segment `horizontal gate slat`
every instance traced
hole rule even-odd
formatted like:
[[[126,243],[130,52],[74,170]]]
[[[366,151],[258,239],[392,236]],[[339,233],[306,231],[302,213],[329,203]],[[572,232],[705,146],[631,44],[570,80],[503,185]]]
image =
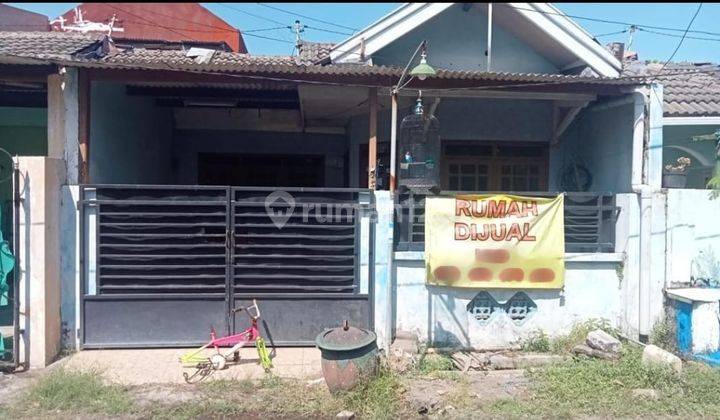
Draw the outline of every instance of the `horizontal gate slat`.
[[[103,254],[103,257],[109,259],[118,259],[132,261],[158,260],[169,259],[205,259],[224,258],[227,256],[224,254],[195,254],[191,255],[185,254],[167,254],[147,255],[125,254]]]
[[[129,188],[100,186],[94,189],[95,193],[93,199],[84,201],[97,212],[97,286],[102,294],[132,294],[165,293],[169,292],[194,294],[225,289],[227,276],[227,226],[229,195],[229,188],[175,188],[145,187]]]
[[[357,293],[357,281],[358,225],[361,212],[367,207],[367,203],[361,203],[359,192],[313,190],[287,191],[293,197],[290,203],[284,200],[269,204],[265,202],[269,191],[250,191],[240,188],[233,191],[234,252],[233,277],[235,290],[262,292],[294,292],[303,291],[323,293]],[[275,224],[273,218],[258,209],[263,207],[274,212],[286,212],[293,210],[287,217],[286,223],[281,226]]]
[[[142,284],[136,283],[138,284],[112,285],[106,285],[100,286],[101,290],[123,290],[123,294],[129,292],[136,293],[145,290],[186,290],[190,289],[195,290],[201,290],[214,289],[225,290],[225,284],[217,285],[208,285],[204,283],[192,284],[155,284],[157,285]]]
[[[355,227],[352,225],[306,225],[290,224],[286,224],[281,227],[284,229],[317,229],[340,230],[345,230],[352,229]],[[262,224],[254,223],[252,224],[236,224],[235,227],[238,228],[266,228],[271,229],[278,230],[277,225],[271,223],[267,224]]]
[[[210,218],[225,217],[225,213],[221,212],[195,213],[197,212],[130,212],[102,211],[98,212],[100,216],[118,217],[127,218],[125,217],[140,218],[150,218],[173,217],[206,217]]]
[[[358,287],[354,285],[344,286],[323,286],[301,285],[287,285],[289,284],[277,285],[269,284],[267,285],[236,285],[233,287],[237,290],[251,290],[260,293],[264,290],[287,291],[296,291],[300,290],[305,291],[326,292],[353,291]]]
[[[166,264],[150,265],[145,264],[125,265],[111,265],[101,264],[99,269],[118,269],[141,270],[146,270],[169,269],[173,268],[180,269],[196,269],[217,268],[221,268],[223,269],[227,266],[224,264],[216,264],[212,265],[208,264],[199,264],[193,265],[189,264],[185,265],[170,265]]]
[[[236,268],[259,269],[263,269],[267,268],[274,269],[297,269],[320,270],[334,270],[332,271],[353,269],[355,265],[295,265],[273,264],[237,264],[233,266]]]
[[[249,258],[254,259],[259,258],[266,259],[300,259],[323,260],[354,260],[356,256],[352,255],[319,255],[297,254],[244,254],[240,255],[234,255],[235,260]]]
[[[354,250],[354,245],[328,245],[324,244],[320,245],[294,244],[237,244],[235,248],[269,248],[273,249],[284,248],[296,249],[300,248],[304,249],[325,250]]]
[[[175,223],[153,223],[149,222],[133,223],[111,223],[104,223],[104,227],[121,228],[127,227],[134,228],[132,227],[143,228],[157,228],[155,229],[171,227],[189,228],[206,227],[220,227],[224,228],[226,225],[225,223],[199,222]]]

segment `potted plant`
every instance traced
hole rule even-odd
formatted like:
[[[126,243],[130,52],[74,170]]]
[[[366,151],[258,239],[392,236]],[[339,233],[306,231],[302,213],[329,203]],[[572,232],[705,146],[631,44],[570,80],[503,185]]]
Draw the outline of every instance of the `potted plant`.
[[[662,183],[664,188],[683,188],[686,186],[687,178],[687,170],[691,165],[691,159],[684,156],[677,159],[677,165],[669,164],[665,166],[665,170],[663,174]]]

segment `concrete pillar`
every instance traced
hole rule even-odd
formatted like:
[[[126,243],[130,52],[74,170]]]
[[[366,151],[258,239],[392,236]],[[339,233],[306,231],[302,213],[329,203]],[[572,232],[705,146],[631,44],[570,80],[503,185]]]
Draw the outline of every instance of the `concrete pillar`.
[[[658,189],[662,187],[662,182],[663,162],[662,158],[663,150],[663,85],[651,84],[648,95],[648,123],[649,125],[647,159],[647,184],[654,189]]]
[[[79,179],[79,104],[78,73],[77,69],[62,67],[58,73],[48,76],[47,90],[48,108],[48,157],[63,160],[69,184],[77,184]]]
[[[374,265],[375,269],[374,288],[374,324],[378,339],[378,347],[388,352],[392,340],[394,318],[393,313],[394,301],[392,293],[393,287],[393,278],[392,273],[394,238],[394,212],[393,197],[389,191],[375,190],[375,195],[377,215],[375,229]]]
[[[615,246],[615,252],[624,254],[620,282],[622,308],[620,324],[620,329],[627,335],[635,338],[639,337],[640,273],[640,197],[635,194],[616,194],[616,204],[620,209],[616,223]]]
[[[20,299],[21,327],[25,331],[21,340],[21,357],[31,368],[44,367],[53,361],[59,352],[61,335],[60,308],[61,297],[60,274],[60,187],[65,181],[65,163],[60,159],[37,157],[19,157],[21,202],[19,213],[19,233],[20,247],[17,253],[18,263],[16,267],[20,270]]]

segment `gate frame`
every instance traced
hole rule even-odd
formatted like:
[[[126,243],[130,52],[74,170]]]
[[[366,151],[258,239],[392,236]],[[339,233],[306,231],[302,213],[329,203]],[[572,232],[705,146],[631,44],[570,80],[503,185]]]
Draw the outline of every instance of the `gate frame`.
[[[80,184],[78,204],[79,224],[78,252],[80,269],[78,277],[80,294],[79,301],[78,349],[145,348],[159,348],[190,347],[202,344],[201,342],[178,342],[139,344],[86,344],[86,333],[87,267],[86,243],[87,245],[86,206],[93,204],[86,200],[86,189],[98,190],[103,188],[137,190],[147,189],[156,190],[188,190],[225,189],[227,198],[226,209],[226,237],[225,246],[226,260],[224,300],[226,329],[229,334],[235,330],[235,317],[232,313],[235,301],[240,299],[269,297],[283,299],[324,299],[343,298],[349,300],[367,300],[368,325],[373,331],[375,327],[375,261],[374,254],[377,218],[376,199],[373,190],[358,188],[259,187],[196,185],[90,184]],[[366,194],[368,198],[367,204],[359,207],[356,223],[361,224],[363,217],[369,217],[367,253],[368,286],[367,293],[346,294],[336,293],[261,293],[252,294],[234,293],[234,258],[235,208],[234,191],[244,191],[252,191],[321,192],[340,192]],[[176,294],[165,294],[161,296],[147,294],[101,295],[92,296],[91,300],[107,300],[132,298],[133,300],[172,299],[192,299],[194,295]],[[361,274],[357,268],[362,267],[361,251],[362,245],[362,235],[358,234],[355,239],[357,256],[356,260],[355,281],[359,281]],[[313,341],[280,341],[279,347],[306,346],[313,346]],[[95,244],[97,260],[95,265],[99,265],[99,248],[100,242],[98,237]],[[95,233],[99,235],[99,219]]]

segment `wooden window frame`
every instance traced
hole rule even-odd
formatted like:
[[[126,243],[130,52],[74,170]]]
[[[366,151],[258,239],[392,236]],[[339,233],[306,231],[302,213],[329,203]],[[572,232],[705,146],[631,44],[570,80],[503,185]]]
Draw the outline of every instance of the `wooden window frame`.
[[[549,169],[549,144],[544,142],[511,141],[465,140],[443,140],[441,144],[441,184],[445,189],[449,184],[449,170],[450,160],[457,161],[457,163],[472,163],[476,164],[488,161],[488,191],[494,191],[498,192],[503,191],[501,187],[501,165],[509,163],[515,164],[530,163],[539,164],[544,171],[541,169],[538,188],[537,192],[548,191]],[[445,151],[447,145],[459,145],[492,146],[492,156],[453,156],[448,158]],[[543,150],[541,158],[533,157],[501,157],[497,156],[498,148],[503,146],[510,147],[539,147]]]

